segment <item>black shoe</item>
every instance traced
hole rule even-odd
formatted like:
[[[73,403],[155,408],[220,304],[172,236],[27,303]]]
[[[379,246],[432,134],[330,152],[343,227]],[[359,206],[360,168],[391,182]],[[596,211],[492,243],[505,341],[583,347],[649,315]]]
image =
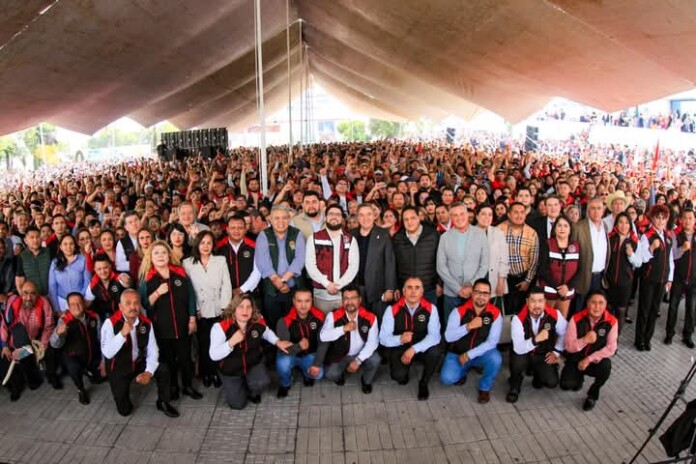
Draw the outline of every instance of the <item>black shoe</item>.
[[[507,402],[511,403],[515,403],[518,401],[519,393],[519,392],[511,390],[507,395],[506,398]]]
[[[465,375],[456,382],[455,381],[455,385],[460,386],[466,385],[465,384],[467,380],[467,376]]]
[[[304,377],[303,378],[303,383],[305,387],[313,387],[315,383],[315,379]]]
[[[84,405],[86,405],[90,404],[90,399],[86,391],[84,390],[78,390],[78,394],[79,402]]]
[[[536,378],[534,378],[532,382],[532,385],[534,389],[539,389],[543,388],[543,383],[539,380]]]
[[[343,374],[336,380],[335,381],[336,385],[341,386],[345,385],[345,375]]]
[[[179,417],[179,412],[168,402],[164,402],[157,399],[156,406],[157,410],[162,411],[166,416],[174,418]]]
[[[277,398],[283,398],[287,397],[290,389],[290,387],[287,387],[279,386],[277,392]]]
[[[372,386],[371,384],[367,384],[365,383],[363,378],[361,377],[362,392],[365,394],[371,394],[372,392]]]
[[[585,411],[589,411],[593,409],[595,405],[596,402],[597,401],[588,397],[584,402],[583,405],[583,410]]]
[[[215,374],[212,378],[212,383],[215,389],[216,388],[220,388],[222,384],[221,379],[218,374]]]
[[[190,397],[195,400],[199,400],[199,399],[203,398],[203,395],[199,392],[190,386],[189,387],[185,387],[182,392],[185,395]]]
[[[636,347],[637,351],[641,351],[639,352],[645,351],[645,345],[641,344],[635,344],[635,349]]]
[[[644,347],[645,351],[651,351],[651,344],[652,343],[648,342],[644,344]]]
[[[209,388],[210,387],[212,383],[211,376],[207,375],[204,375],[202,381],[203,385],[205,388]]]
[[[673,337],[671,336],[666,336],[664,340],[664,344],[667,345],[671,345]]]
[[[49,380],[50,383],[54,390],[62,390],[64,386],[62,380],[58,377],[54,377]]]
[[[685,338],[684,340],[683,338],[683,344],[689,348],[692,349],[696,346],[693,341],[689,338]]]
[[[170,397],[171,401],[175,401],[179,399],[180,397],[180,391],[179,387],[171,387],[170,392]]]
[[[398,385],[404,386],[408,384],[409,380],[408,377],[407,379],[398,381]]]
[[[427,382],[420,381],[419,383],[418,396],[418,400],[427,400],[429,397],[429,391]]]
[[[633,319],[627,316],[626,315],[624,322],[627,324],[631,324],[633,323]]]
[[[259,394],[255,394],[257,395],[250,395],[248,398],[248,399],[251,403],[258,404],[261,402],[261,395]]]

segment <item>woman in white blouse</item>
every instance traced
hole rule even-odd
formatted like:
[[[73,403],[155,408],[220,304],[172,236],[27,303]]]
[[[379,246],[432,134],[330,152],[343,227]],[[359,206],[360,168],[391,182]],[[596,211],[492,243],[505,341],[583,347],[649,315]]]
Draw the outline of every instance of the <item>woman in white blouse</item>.
[[[213,233],[207,230],[201,232],[196,236],[192,251],[192,256],[182,261],[185,270],[190,279],[196,295],[198,326],[199,356],[199,372],[205,387],[209,387],[212,383],[216,388],[220,388],[221,382],[217,372],[216,364],[210,358],[209,353],[211,328],[215,323],[220,321],[220,316],[232,299],[232,291],[229,273],[225,257],[213,255],[214,239]]]
[[[476,217],[477,225],[486,233],[489,246],[489,262],[488,279],[491,286],[491,302],[502,309],[502,298],[507,292],[507,277],[509,268],[508,255],[508,246],[503,232],[496,227],[492,227],[492,223],[494,215],[493,207],[488,204],[483,204],[476,207]]]

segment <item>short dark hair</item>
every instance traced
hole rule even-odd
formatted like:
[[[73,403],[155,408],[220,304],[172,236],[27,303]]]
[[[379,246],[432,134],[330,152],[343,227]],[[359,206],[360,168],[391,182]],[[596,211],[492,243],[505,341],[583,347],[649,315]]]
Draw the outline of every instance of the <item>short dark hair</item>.
[[[537,285],[532,287],[531,288],[528,293],[528,297],[533,294],[545,294],[544,288],[541,286]]]
[[[79,292],[71,292],[67,295],[66,300],[66,302],[69,302],[72,297],[79,297],[83,302],[84,300],[84,296]]]
[[[477,285],[481,284],[486,285],[491,291],[491,285],[488,279],[483,278],[479,278],[474,281],[472,288],[476,286]]]
[[[587,301],[589,301],[593,296],[598,295],[599,295],[604,298],[605,302],[606,301],[608,300],[607,295],[603,290],[599,289],[591,291],[587,294]]]

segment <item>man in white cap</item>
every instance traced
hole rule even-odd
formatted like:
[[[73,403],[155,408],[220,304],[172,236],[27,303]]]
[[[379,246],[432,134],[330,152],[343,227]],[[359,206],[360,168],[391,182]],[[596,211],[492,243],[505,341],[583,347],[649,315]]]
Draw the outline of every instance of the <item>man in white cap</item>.
[[[609,233],[613,230],[615,219],[618,214],[625,211],[628,205],[626,196],[623,190],[617,190],[609,195],[605,200],[606,206],[611,210],[611,214],[606,216],[603,221],[606,232]]]

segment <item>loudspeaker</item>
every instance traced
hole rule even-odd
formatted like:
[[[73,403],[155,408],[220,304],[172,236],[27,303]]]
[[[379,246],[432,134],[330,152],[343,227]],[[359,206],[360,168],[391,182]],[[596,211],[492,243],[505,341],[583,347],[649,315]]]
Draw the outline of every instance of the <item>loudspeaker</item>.
[[[448,127],[446,130],[446,138],[448,143],[453,143],[456,135],[456,129],[451,127]]]
[[[538,135],[539,129],[535,126],[527,126],[526,131],[526,136],[524,150],[529,152],[532,151],[536,151],[538,147]]]

